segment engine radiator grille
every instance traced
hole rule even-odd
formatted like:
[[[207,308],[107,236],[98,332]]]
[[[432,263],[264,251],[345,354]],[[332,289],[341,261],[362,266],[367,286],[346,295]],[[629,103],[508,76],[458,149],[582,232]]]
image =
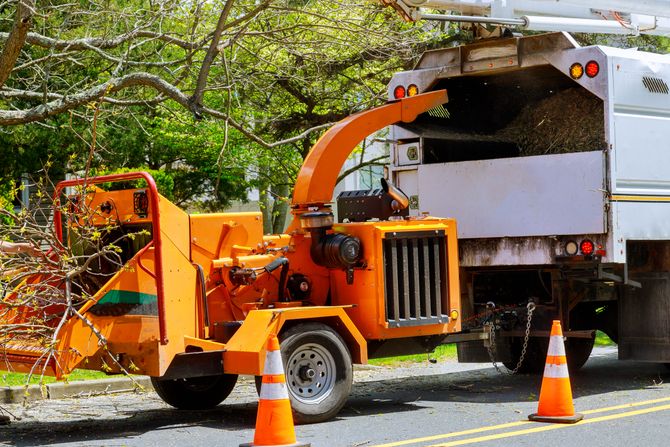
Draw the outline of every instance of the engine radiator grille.
[[[446,250],[446,240],[444,230],[432,231],[386,233],[383,244],[386,320],[391,327],[413,326],[448,322],[448,315],[443,314],[443,309],[448,301]]]

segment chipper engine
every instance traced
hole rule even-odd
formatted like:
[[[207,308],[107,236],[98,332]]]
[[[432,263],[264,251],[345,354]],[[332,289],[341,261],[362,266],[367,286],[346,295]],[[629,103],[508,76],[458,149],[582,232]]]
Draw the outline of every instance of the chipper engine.
[[[285,234],[263,235],[261,213],[187,214],[158,193],[153,177],[142,172],[63,181],[57,186],[53,222],[60,243],[78,256],[79,268],[61,278],[49,277],[48,267],[25,278],[0,302],[0,327],[17,327],[36,318],[53,332],[50,339],[31,337],[30,333],[5,331],[0,343],[0,368],[63,377],[76,368],[150,375],[156,392],[167,403],[182,410],[215,407],[229,395],[239,375],[261,375],[268,335],[279,334],[287,384],[296,420],[313,423],[333,417],[346,402],[352,383],[352,363],[366,363],[370,357],[432,351],[447,335],[461,330],[456,221],[426,216],[407,217],[407,197],[386,182],[381,193],[347,200],[359,203],[355,217],[336,223],[330,203],[340,168],[356,145],[374,132],[392,123],[407,122],[447,101],[445,90],[405,98],[349,117],[335,125],[314,145],[297,178],[292,205],[293,219]],[[46,282],[61,295],[60,301],[38,308],[40,285]],[[44,255],[58,265],[56,249]],[[113,253],[115,262],[99,253]],[[371,205],[372,199],[381,200],[382,206]]]

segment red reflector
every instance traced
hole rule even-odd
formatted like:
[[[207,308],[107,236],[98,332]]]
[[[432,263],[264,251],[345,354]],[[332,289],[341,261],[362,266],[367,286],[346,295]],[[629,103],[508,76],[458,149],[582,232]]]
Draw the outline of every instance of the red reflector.
[[[599,74],[599,64],[595,61],[590,61],[586,64],[585,68],[585,72],[588,77],[592,78]]]
[[[594,251],[594,246],[593,242],[587,239],[586,239],[581,242],[580,246],[580,250],[582,254],[588,256],[588,255],[592,255]]]
[[[397,86],[396,86],[394,90],[394,98],[396,99],[400,99],[405,97],[406,93],[405,87],[401,85]]]

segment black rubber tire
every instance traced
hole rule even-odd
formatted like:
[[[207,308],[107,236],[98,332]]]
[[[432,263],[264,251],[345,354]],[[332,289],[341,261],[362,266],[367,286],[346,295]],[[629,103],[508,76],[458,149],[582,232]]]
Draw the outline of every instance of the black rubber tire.
[[[594,346],[595,339],[591,338],[568,338],[565,342],[566,355],[569,371],[574,372],[582,368],[589,358]]]
[[[280,334],[280,345],[285,371],[287,385],[295,422],[300,424],[319,423],[333,418],[345,404],[349,396],[353,380],[352,360],[347,346],[337,332],[325,324],[310,322],[292,326]],[[315,379],[301,378],[299,369],[307,366],[318,373]],[[324,360],[320,366],[310,364],[310,355]],[[314,390],[314,398],[310,393]]]
[[[524,360],[517,372],[520,374],[541,374],[544,370],[546,359],[546,355],[548,347],[548,338],[538,337],[531,337],[528,342],[526,353]],[[512,372],[516,366],[520,357],[523,344],[523,338],[515,336],[511,342],[511,360],[502,364]]]
[[[224,374],[215,376],[196,377],[184,379],[164,379],[153,377],[150,379],[155,390],[161,399],[168,404],[176,408],[184,410],[200,410],[213,408],[225,400],[232,391],[236,383],[238,376],[231,374]]]
[[[523,363],[517,372],[525,374],[539,374],[543,373],[546,362],[549,338],[535,337],[529,340],[528,344],[527,353]],[[594,345],[594,339],[588,338],[568,338],[565,342],[566,355],[569,371],[572,372],[578,371],[585,364],[589,357]],[[509,370],[513,370],[517,363],[521,352],[522,343],[523,339],[519,338],[512,341],[512,361],[503,363]]]

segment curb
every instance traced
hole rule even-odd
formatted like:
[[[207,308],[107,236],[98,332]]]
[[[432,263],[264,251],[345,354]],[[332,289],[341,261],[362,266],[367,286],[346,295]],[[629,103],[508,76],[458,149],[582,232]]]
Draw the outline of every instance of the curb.
[[[126,377],[78,381],[74,382],[59,382],[39,385],[0,387],[0,404],[14,404],[49,399],[82,398],[95,395],[141,391],[152,391],[153,387],[148,376],[134,376],[134,382]],[[384,369],[383,367],[372,365],[354,365],[354,371],[371,371]],[[254,379],[240,376],[240,381],[247,379],[252,384]]]
[[[138,390],[153,390],[149,376],[135,376],[132,380],[126,377],[72,382],[67,383],[63,382],[52,383],[43,385],[16,386],[0,388],[0,403],[9,404],[14,404],[26,402],[31,402],[44,399],[57,399],[86,397],[94,395],[115,393],[132,392]]]

